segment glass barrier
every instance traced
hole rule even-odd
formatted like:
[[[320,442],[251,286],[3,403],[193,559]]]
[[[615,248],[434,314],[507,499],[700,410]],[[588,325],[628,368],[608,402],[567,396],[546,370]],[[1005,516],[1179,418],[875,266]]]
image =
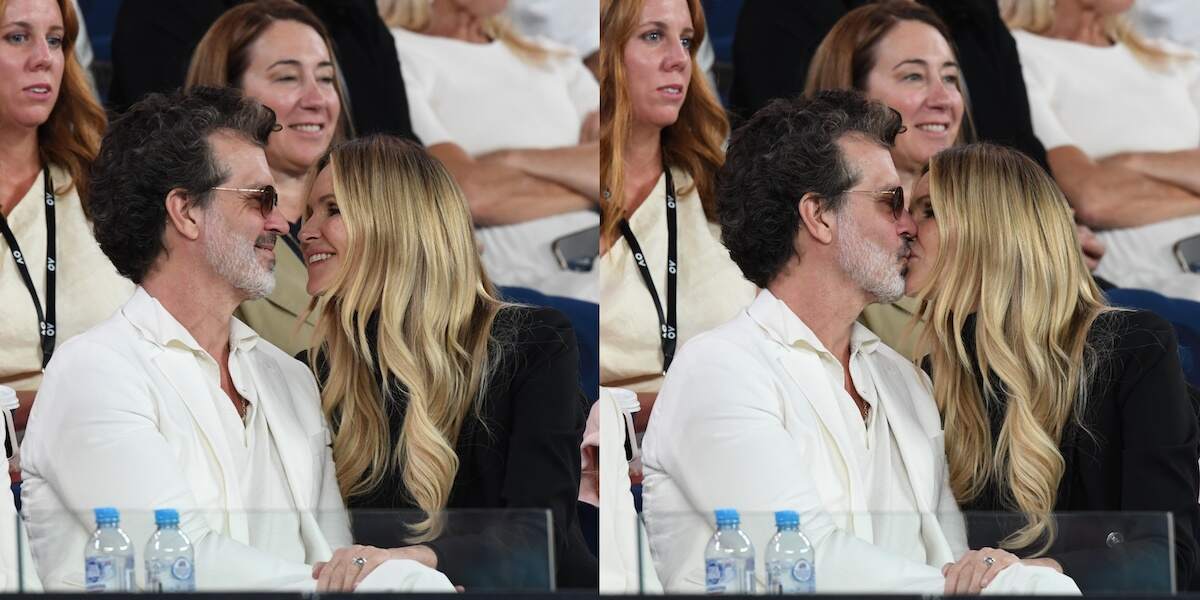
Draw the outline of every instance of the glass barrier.
[[[550,511],[542,509],[498,510],[446,510],[426,522],[421,511],[356,510],[323,512],[273,511],[187,511],[175,514],[150,510],[82,511],[39,510],[26,504],[18,522],[24,538],[6,531],[4,556],[22,556],[18,544],[31,551],[27,560],[16,560],[9,574],[0,562],[0,591],[37,591],[27,583],[34,578],[47,591],[97,591],[101,588],[144,592],[194,589],[199,592],[317,592],[317,567],[327,581],[353,586],[356,592],[517,592],[550,591],[556,589],[553,529]]]
[[[660,593],[783,593],[944,594],[946,582],[942,566],[960,561],[981,561],[962,564],[957,571],[986,573],[993,563],[999,563],[984,593],[1018,594],[1093,595],[1141,593],[1168,594],[1175,593],[1175,539],[1171,513],[1117,512],[1060,513],[1053,516],[1053,537],[1044,553],[1039,551],[1047,537],[1010,554],[985,551],[966,554],[969,549],[998,548],[1004,539],[1026,526],[1025,518],[1013,513],[957,513],[940,515],[908,513],[800,513],[793,519],[770,512],[741,511],[718,516],[712,512],[662,512],[649,509],[627,524],[632,531],[619,538],[630,541],[609,557],[603,550],[601,560],[611,566],[618,553],[637,559],[625,561],[639,572],[625,580],[638,582],[619,592],[635,594]],[[633,541],[643,536],[648,545],[640,547]]]

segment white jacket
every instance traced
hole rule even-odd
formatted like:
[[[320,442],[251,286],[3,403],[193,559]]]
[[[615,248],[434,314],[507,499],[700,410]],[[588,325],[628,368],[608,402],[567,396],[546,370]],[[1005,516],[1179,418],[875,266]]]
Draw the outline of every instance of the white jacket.
[[[153,527],[151,511],[162,506],[178,509],[182,528],[195,545],[197,590],[271,589],[311,582],[311,566],[286,561],[249,546],[245,496],[201,368],[194,357],[195,342],[181,325],[142,288],[110,319],[61,345],[50,363],[33,408],[22,447],[24,480],[22,496],[33,552],[43,584],[50,589],[79,589],[83,583],[83,549],[94,526],[92,508],[109,505],[123,510],[121,527],[129,534],[137,551],[138,581],[143,581],[142,552]],[[271,432],[299,517],[306,563],[329,559],[331,549],[352,543],[348,519],[336,484],[330,440],[313,375],[305,366],[260,338],[248,349],[238,347],[259,389],[259,404]],[[234,319],[231,330],[235,337],[253,336],[253,331]]]
[[[851,436],[820,360],[820,341],[784,303],[764,289],[749,307],[728,323],[694,338],[679,352],[657,399],[644,441],[644,516],[656,569],[668,592],[698,592],[704,585],[703,550],[713,530],[712,509],[728,507],[743,511],[743,526],[760,553],[774,528],[768,518],[746,521],[745,514],[788,509],[800,511],[802,528],[815,546],[817,592],[942,592],[941,566],[965,552],[966,538],[961,515],[948,484],[940,420],[924,373],[857,323],[851,345],[873,346],[862,358],[878,388],[887,390],[879,396],[903,460],[921,518],[920,534],[928,564],[896,556],[874,545],[863,471],[850,447]]]

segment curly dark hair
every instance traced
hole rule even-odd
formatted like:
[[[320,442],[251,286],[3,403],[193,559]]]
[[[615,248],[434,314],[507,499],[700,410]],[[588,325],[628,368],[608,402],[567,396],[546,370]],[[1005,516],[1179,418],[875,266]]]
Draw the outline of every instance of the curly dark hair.
[[[268,135],[276,128],[275,113],[233,88],[198,87],[186,92],[177,90],[168,94],[150,94],[113,122],[103,138],[99,154],[92,167],[90,197],[87,207],[98,243],[120,274],[140,284],[164,248],[163,235],[166,224],[166,198],[173,189],[184,189],[197,206],[205,207],[211,199],[211,189],[229,177],[229,173],[213,154],[209,139],[213,133],[228,132],[265,148]]]
[[[811,191],[821,198],[825,208],[835,213],[841,209],[845,191],[852,188],[860,176],[846,161],[837,143],[843,135],[856,134],[890,149],[902,127],[899,113],[852,90],[820,91],[810,98],[775,99],[732,134],[717,185],[717,210],[724,244],[746,278],[764,289],[794,254],[794,241],[800,225],[798,200]]]

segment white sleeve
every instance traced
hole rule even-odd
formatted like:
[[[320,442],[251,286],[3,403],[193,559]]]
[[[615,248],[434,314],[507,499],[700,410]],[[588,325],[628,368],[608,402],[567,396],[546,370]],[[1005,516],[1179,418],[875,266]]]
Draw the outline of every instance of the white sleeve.
[[[51,506],[27,506],[31,519],[63,520],[78,519],[85,530],[92,528],[87,510],[101,506],[112,506],[132,512],[123,515],[121,527],[129,534],[139,554],[152,531],[149,512],[162,506],[178,509],[181,528],[194,545],[198,590],[245,589],[266,590],[311,581],[311,566],[290,562],[233,540],[212,529],[205,514],[219,508],[198,505],[187,477],[176,457],[179,449],[168,442],[159,426],[155,398],[157,392],[143,374],[131,371],[131,364],[108,348],[82,342],[62,347],[47,371],[28,427],[27,447],[36,451],[37,472],[46,485],[56,491],[62,505],[81,512],[67,514]],[[40,541],[47,546],[40,552],[34,539],[35,555],[60,556],[68,554],[48,546],[74,542],[70,538]],[[71,570],[66,579],[82,581],[82,561],[78,562],[78,574]]]
[[[565,63],[563,68],[569,95],[578,113],[580,125],[588,114],[599,109],[599,85],[594,77],[575,53],[571,52],[569,57],[562,59]]]
[[[429,57],[415,48],[414,44],[419,43],[418,35],[401,29],[391,28],[401,68],[413,131],[426,147],[442,143],[454,141],[435,110],[433,104],[435,97],[434,87],[436,82],[436,65],[431,63]]]
[[[1059,147],[1077,145],[1074,139],[1070,136],[1062,125],[1055,111],[1053,100],[1055,83],[1053,75],[1043,67],[1044,61],[1022,36],[1033,35],[1022,32],[1014,32],[1029,102],[1030,113],[1034,132],[1047,151]]]
[[[775,382],[775,375],[750,354],[719,339],[704,336],[693,339],[675,361],[657,400],[645,444],[648,460],[654,460],[677,483],[690,505],[701,512],[725,506],[755,513],[788,509],[799,511],[803,530],[815,547],[815,563],[819,565],[818,593],[873,590],[941,592],[944,581],[938,568],[889,553],[839,528],[826,510],[816,485],[817,475],[813,468],[817,450],[804,446],[806,439],[821,439],[823,435],[814,430],[812,437],[791,434],[784,422],[781,404],[792,401]],[[688,579],[703,581],[701,561],[690,561]],[[820,428],[820,424],[794,423],[791,429]]]

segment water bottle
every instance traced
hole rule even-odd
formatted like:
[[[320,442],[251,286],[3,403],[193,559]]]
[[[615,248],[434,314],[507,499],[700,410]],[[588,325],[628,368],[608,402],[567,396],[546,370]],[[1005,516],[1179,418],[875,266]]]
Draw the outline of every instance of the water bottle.
[[[119,512],[114,508],[105,507],[94,510],[97,527],[85,549],[85,587],[88,592],[135,592],[135,551],[129,538],[119,527]]]
[[[740,518],[738,512],[732,509],[719,509],[715,511],[717,530],[707,546],[705,552],[706,592],[710,594],[753,594],[755,590],[755,569],[753,544],[749,538],[740,528]]]
[[[768,594],[809,594],[815,591],[814,551],[810,542],[799,529],[799,514],[795,511],[777,511],[775,515],[777,532],[768,543],[764,558],[766,563]]]
[[[194,565],[194,552],[190,541],[179,528],[179,515],[175,509],[157,509],[154,514],[157,530],[148,541],[145,554],[146,574],[146,592],[195,592]]]

